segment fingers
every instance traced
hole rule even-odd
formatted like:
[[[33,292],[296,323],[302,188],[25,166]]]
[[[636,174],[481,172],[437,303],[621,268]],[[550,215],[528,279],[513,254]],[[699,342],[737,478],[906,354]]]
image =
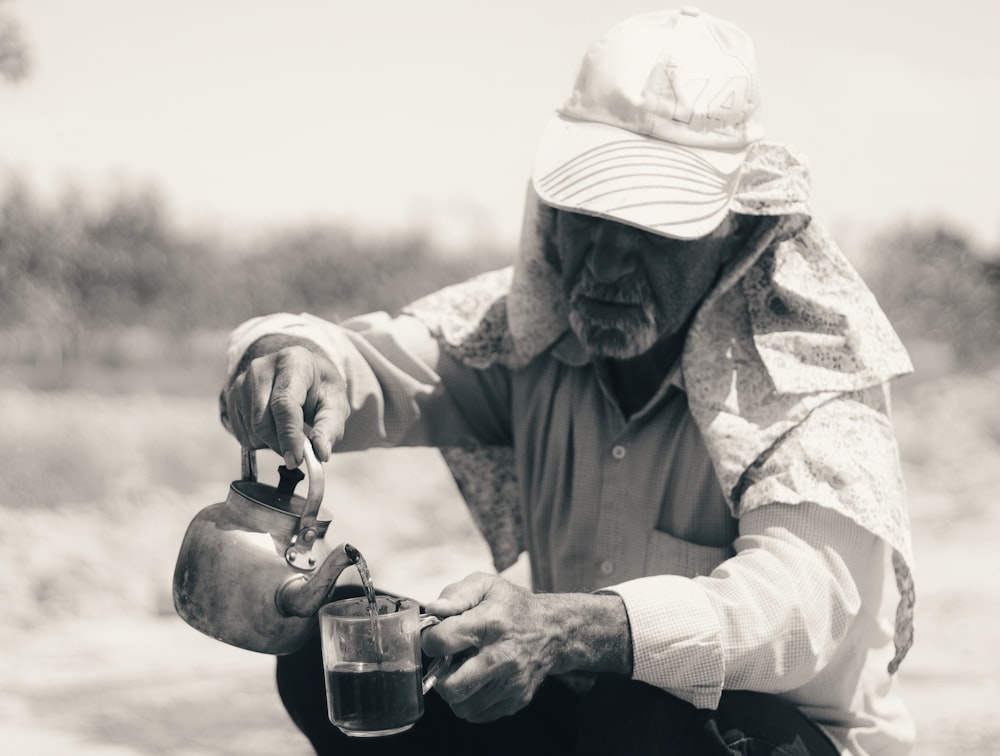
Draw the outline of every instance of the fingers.
[[[445,619],[425,630],[421,637],[422,648],[430,656],[453,655],[451,669],[437,683],[437,689],[458,716],[473,722],[487,721],[513,713],[527,704],[553,664],[545,650],[549,644],[539,617],[539,610],[530,591],[518,587],[495,575],[475,573],[445,588],[437,600],[426,605],[425,610]]]
[[[497,698],[488,694],[485,690],[460,704],[450,705],[455,715],[471,723],[481,723],[493,721],[514,714],[522,709],[530,703],[531,698],[519,695]]]
[[[283,456],[286,467],[297,468],[304,460],[305,431],[308,423],[312,425],[309,437],[320,461],[327,461],[334,445],[343,435],[346,418],[349,413],[345,383],[332,364],[321,360],[309,350],[301,347],[290,347],[252,360],[244,373],[234,379],[226,395],[229,422],[235,437],[247,448],[270,448]]]
[[[485,649],[481,652],[470,656],[441,679],[436,686],[439,693],[449,704],[456,715],[471,722],[486,722],[514,713],[529,703],[537,687],[537,682],[530,681],[528,676],[520,672],[516,660],[505,656],[492,649]]]
[[[277,445],[276,451],[284,457],[286,467],[291,469],[299,466],[304,458],[304,407],[307,395],[314,380],[314,371],[311,364],[304,365],[285,354],[278,354],[269,393],[269,402],[255,408],[272,419]],[[266,428],[266,423],[262,421],[259,427]]]
[[[443,618],[442,622],[424,633],[422,637],[422,645],[425,652],[432,656],[463,654],[471,649],[482,649],[502,640],[508,640],[518,635],[517,631],[519,596],[514,595],[520,590],[498,576],[485,573],[475,573],[443,589],[440,598],[424,606],[427,612]]]
[[[441,697],[445,699],[456,713],[461,717],[463,712],[467,714],[476,708],[468,702],[475,697],[489,681],[489,670],[477,653],[471,653],[460,664],[454,665],[438,682],[436,687]]]
[[[323,382],[314,402],[315,409],[310,440],[319,459],[324,462],[328,460],[335,443],[343,437],[346,419],[349,413],[349,408],[345,391],[339,384],[332,390]]]
[[[270,396],[272,379],[270,373],[263,370],[260,364],[251,363],[243,378],[242,394],[244,398],[240,405],[240,413],[247,437],[253,448],[275,447],[277,436],[273,418],[267,410],[267,403]]]
[[[234,437],[246,448],[258,448],[261,444],[256,444],[251,438],[247,428],[247,424],[243,409],[249,405],[243,400],[243,396],[246,392],[246,375],[242,374],[234,379],[226,393],[226,399],[228,419]]]

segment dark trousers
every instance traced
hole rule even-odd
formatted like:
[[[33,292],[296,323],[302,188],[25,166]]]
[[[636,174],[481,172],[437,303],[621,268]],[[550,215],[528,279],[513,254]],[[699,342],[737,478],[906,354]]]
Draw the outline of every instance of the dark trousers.
[[[456,717],[445,701],[432,690],[425,698],[425,714],[409,731],[391,736],[367,739],[347,738],[328,721],[321,651],[317,636],[297,653],[277,658],[277,680],[280,696],[293,721],[311,742],[318,755],[353,754],[372,756],[380,754],[505,756],[528,756],[539,752],[549,756],[730,755],[836,756],[837,751],[826,737],[798,708],[772,695],[742,691],[724,691],[718,710],[702,710],[644,683],[614,676],[601,677],[590,692],[580,697],[554,678],[542,684],[531,704],[512,716],[484,724],[471,724]]]

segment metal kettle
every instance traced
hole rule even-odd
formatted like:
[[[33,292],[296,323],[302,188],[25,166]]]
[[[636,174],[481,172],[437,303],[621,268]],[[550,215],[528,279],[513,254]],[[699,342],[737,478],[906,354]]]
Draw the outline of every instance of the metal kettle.
[[[279,467],[280,483],[275,487],[258,482],[255,451],[242,449],[242,478],[231,483],[226,501],[205,507],[190,523],[180,547],[173,578],[173,600],[176,611],[189,625],[214,638],[245,649],[275,655],[289,654],[300,648],[316,628],[318,608],[327,601],[341,572],[361,558],[357,550],[345,543],[331,548],[324,539],[331,519],[321,507],[324,490],[323,469],[308,441],[305,446],[305,466],[308,477],[308,493],[304,499],[294,493],[295,485],[305,477],[301,471]]]

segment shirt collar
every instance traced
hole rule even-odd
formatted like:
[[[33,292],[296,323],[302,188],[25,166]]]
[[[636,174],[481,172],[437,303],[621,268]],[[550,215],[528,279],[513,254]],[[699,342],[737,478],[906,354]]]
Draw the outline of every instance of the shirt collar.
[[[551,349],[550,354],[559,361],[571,367],[582,367],[590,362],[590,357],[576,336],[571,330],[567,330],[557,341]],[[683,350],[680,350],[664,380],[684,393],[685,387],[682,368],[682,357]]]

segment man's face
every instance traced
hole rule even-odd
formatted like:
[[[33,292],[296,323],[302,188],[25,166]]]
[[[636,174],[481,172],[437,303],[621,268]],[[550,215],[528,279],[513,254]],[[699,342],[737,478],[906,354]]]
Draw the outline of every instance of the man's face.
[[[628,359],[643,354],[659,341],[673,335],[683,328],[696,307],[712,287],[722,266],[735,250],[743,235],[736,234],[737,222],[732,214],[708,236],[692,240],[668,238],[609,220],[556,209],[547,251],[550,260],[560,272],[572,329],[587,350],[594,356],[615,359]]]

